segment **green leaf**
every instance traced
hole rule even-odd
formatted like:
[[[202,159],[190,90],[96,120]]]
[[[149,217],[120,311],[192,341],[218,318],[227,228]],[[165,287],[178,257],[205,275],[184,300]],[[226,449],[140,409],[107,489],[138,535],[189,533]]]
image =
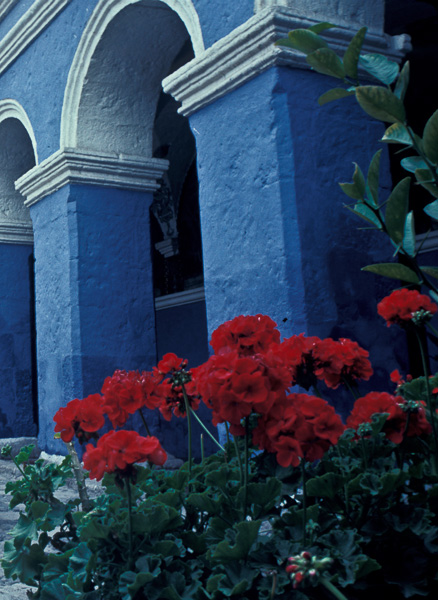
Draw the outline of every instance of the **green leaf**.
[[[253,544],[257,539],[261,521],[246,521],[238,523],[234,527],[237,531],[236,539],[234,545],[230,545],[228,541],[223,541],[218,544],[211,557],[211,560],[218,563],[236,561],[241,560],[246,558]]]
[[[296,30],[289,32],[287,38],[283,38],[277,41],[276,45],[289,47],[304,53],[307,54],[311,53],[320,48],[327,48],[327,43],[318,35],[311,30],[303,29],[296,29]]]
[[[404,265],[397,263],[380,263],[378,264],[370,265],[362,268],[361,270],[377,274],[394,279],[397,279],[409,283],[421,283],[416,273]]]
[[[336,496],[337,492],[341,489],[344,483],[344,478],[336,473],[327,473],[321,476],[309,479],[306,484],[306,491],[308,495],[316,497],[325,497],[332,499]]]
[[[406,127],[401,123],[395,123],[387,128],[381,141],[388,143],[397,143],[409,146],[413,146],[413,143]]]
[[[419,156],[411,156],[405,158],[401,160],[401,166],[406,170],[413,173],[418,169],[428,169],[426,162]],[[430,180],[433,181],[433,179]]]
[[[411,256],[415,256],[415,252],[416,242],[415,235],[414,216],[413,211],[410,211],[407,216],[406,219],[404,232],[403,245],[404,250]]]
[[[194,493],[190,495],[187,499],[187,503],[202,512],[206,512],[210,515],[216,515],[221,512],[220,509],[222,503],[217,501],[213,501],[208,491],[201,493]]]
[[[394,91],[394,94],[403,102],[405,95],[409,82],[410,74],[410,66],[409,61],[406,61],[398,77]]]
[[[343,63],[345,71],[345,74],[353,79],[357,79],[358,71],[358,63],[361,51],[367,30],[367,27],[362,27],[356,34],[351,41],[344,55],[343,59]]]
[[[409,205],[409,191],[411,179],[410,177],[406,177],[398,183],[391,193],[386,204],[385,219],[385,225],[392,240],[397,244],[401,243],[403,241],[406,217]]]
[[[322,47],[308,55],[306,59],[309,65],[317,72],[337,78],[344,79],[345,75],[343,64],[341,60],[331,48]]]
[[[371,161],[367,176],[366,187],[367,195],[371,203],[377,207],[378,203],[379,193],[378,195],[379,187],[379,177],[380,169],[381,149],[374,154],[374,155]]]
[[[317,34],[321,33],[321,32],[331,28],[335,28],[337,26],[333,24],[328,22],[321,22],[309,27],[308,30],[313,32]]]
[[[405,121],[405,111],[403,103],[389,90],[380,86],[360,86],[356,88],[356,97],[359,104],[365,112],[374,118],[383,121],[392,123]]]
[[[373,209],[368,206],[363,202],[360,202],[355,205],[354,209],[351,209],[351,207],[347,207],[358,216],[363,219],[372,224],[379,229],[382,229],[382,225],[378,217],[373,210]]]
[[[42,549],[38,544],[34,544],[29,547],[24,545],[20,550],[17,550],[12,541],[7,540],[4,545],[4,552],[2,564],[6,577],[12,579],[18,579],[27,585],[37,585],[36,581],[39,577],[43,566],[47,559]]]
[[[435,267],[428,266],[424,267],[421,267],[421,271],[426,273],[426,274],[438,279],[438,267]]]
[[[20,451],[16,457],[15,458],[14,462],[16,462],[16,464],[20,465],[29,461],[31,455],[33,450],[36,446],[32,444],[27,446],[22,447]]]
[[[398,75],[399,71],[399,65],[395,62],[390,60],[383,55],[376,53],[361,55],[359,61],[362,68],[384,84],[389,85],[394,82]]]
[[[425,153],[427,157],[432,163],[437,164],[438,162],[438,111],[437,109],[428,120],[425,126],[423,134],[423,148]]]
[[[329,102],[339,99],[354,95],[354,91],[349,91],[344,88],[337,87],[329,90],[323,94],[318,98],[318,105],[322,106]]]
[[[429,169],[418,169],[415,171],[415,175],[417,182],[421,184],[430,194],[436,198],[438,198],[438,186],[434,182],[433,175]]]
[[[353,175],[353,183],[339,183],[340,186],[344,193],[350,197],[356,200],[363,200],[365,195],[366,189],[366,185],[364,176],[360,168],[357,163],[352,163],[356,166]]]
[[[433,218],[438,220],[438,200],[435,200],[435,201],[425,206],[423,210],[427,214]]]

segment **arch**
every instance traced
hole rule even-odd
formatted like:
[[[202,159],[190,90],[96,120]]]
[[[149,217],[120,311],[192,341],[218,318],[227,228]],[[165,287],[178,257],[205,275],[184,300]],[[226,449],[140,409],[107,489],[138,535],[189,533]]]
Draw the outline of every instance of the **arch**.
[[[35,164],[38,164],[37,143],[31,123],[24,109],[16,100],[10,99],[5,99],[0,101],[0,123],[9,118],[15,119],[21,122],[28,134],[32,144],[35,160]]]
[[[69,72],[64,98],[61,120],[60,143],[60,148],[75,148],[78,144],[78,123],[79,111],[84,87],[92,60],[97,48],[109,26],[116,16],[125,8],[137,4],[151,9],[162,4],[170,9],[177,15],[184,25],[189,36],[196,56],[204,51],[203,37],[198,15],[191,0],[100,0],[94,10],[83,33]]]

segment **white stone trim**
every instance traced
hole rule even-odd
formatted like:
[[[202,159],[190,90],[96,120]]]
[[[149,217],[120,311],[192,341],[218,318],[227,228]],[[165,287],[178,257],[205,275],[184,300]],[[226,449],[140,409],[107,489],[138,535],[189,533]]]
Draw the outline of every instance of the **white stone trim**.
[[[200,287],[189,290],[155,298],[155,307],[156,311],[164,310],[170,308],[193,303],[205,300],[205,292],[204,287]]]
[[[41,33],[72,0],[36,0],[32,6],[28,10],[9,31],[0,42],[0,74],[6,70],[18,57]]]
[[[2,21],[10,11],[18,2],[20,0],[2,0],[2,5],[0,8],[0,21]]]
[[[31,224],[23,222],[0,222],[0,244],[6,243],[10,244],[33,245],[33,232]]]
[[[68,184],[85,184],[124,189],[152,192],[159,188],[158,180],[167,169],[169,164],[167,160],[134,156],[119,156],[74,149],[64,149],[58,151],[22,176],[15,183],[16,189],[26,198],[25,205],[31,206],[43,198]]]
[[[438,250],[438,230],[434,230],[427,234],[420,234],[416,236],[416,249],[419,250],[419,254],[425,253]]]
[[[108,25],[121,10],[129,5],[134,4],[140,0],[100,0],[94,10],[83,33],[73,60],[69,73],[64,97],[61,120],[60,147],[77,147],[77,135],[78,115],[83,85],[95,50]],[[190,36],[195,56],[202,54],[204,50],[204,43],[199,18],[191,0],[159,0],[176,12],[183,22]]]
[[[280,38],[285,37],[290,30],[297,28],[306,28],[316,23],[314,19],[298,17],[287,8],[264,9],[206,50],[201,56],[197,57],[163,80],[163,90],[182,103],[179,113],[188,116],[240,86],[274,65],[282,65],[298,68],[310,69],[304,54],[289,48],[274,46],[274,42]],[[407,47],[409,37],[368,34],[364,46],[364,52],[379,52],[394,60],[401,60]],[[324,35],[334,50],[343,54],[356,30],[345,27],[327,30]]]
[[[0,123],[9,118],[14,118],[20,121],[26,130],[30,138],[34,153],[36,165],[38,163],[37,144],[33,129],[30,121],[23,107],[16,101],[12,99],[5,99],[0,101]]]

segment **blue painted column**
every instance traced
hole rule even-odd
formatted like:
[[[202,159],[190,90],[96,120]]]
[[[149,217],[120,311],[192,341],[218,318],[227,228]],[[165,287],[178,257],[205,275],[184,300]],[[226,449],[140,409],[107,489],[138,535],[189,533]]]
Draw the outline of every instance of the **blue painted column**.
[[[36,427],[32,388],[31,325],[31,295],[32,245],[0,243],[0,372],[1,376],[0,397],[0,438],[30,436],[36,435]]]
[[[364,265],[388,259],[388,249],[385,238],[376,233],[357,230],[364,224],[350,215],[342,204],[349,201],[340,190],[338,182],[351,180],[354,160],[366,170],[383,131],[381,124],[374,122],[360,110],[352,98],[320,108],[317,103],[319,95],[334,85],[329,78],[307,70],[273,67],[190,116],[190,121],[197,143],[206,302],[209,333],[225,320],[240,314],[266,313],[278,322],[285,335],[303,332],[320,336],[351,337],[371,351],[372,358],[382,365],[391,354],[389,341],[383,345],[381,336],[385,328],[376,315],[376,303],[387,290],[382,280],[360,270]],[[388,188],[390,183],[386,157],[383,161],[383,185]]]
[[[149,205],[152,200],[152,193],[129,190],[105,188],[99,186],[69,184],[31,206],[35,240],[36,316],[37,323],[38,383],[40,415],[39,444],[50,451],[60,452],[59,442],[53,440],[53,416],[57,409],[72,399],[100,391],[104,378],[117,369],[150,369],[155,362],[155,330],[149,232]]]

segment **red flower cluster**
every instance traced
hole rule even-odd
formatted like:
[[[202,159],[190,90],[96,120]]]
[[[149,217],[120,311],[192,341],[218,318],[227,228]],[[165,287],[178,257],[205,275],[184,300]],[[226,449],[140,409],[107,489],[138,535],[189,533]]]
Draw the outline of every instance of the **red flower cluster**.
[[[162,401],[159,407],[161,415],[168,421],[172,419],[172,414],[178,417],[186,417],[186,409],[185,402],[181,386],[172,384],[170,380],[166,380],[161,383],[162,397]],[[200,400],[194,381],[189,381],[184,384],[189,404],[192,409],[195,410],[199,409]]]
[[[339,416],[332,407],[323,399],[305,394],[292,393],[282,401],[276,403],[271,412],[259,420],[258,425],[253,434],[253,441],[255,445],[270,452],[276,453],[278,463],[282,466],[298,466],[301,459],[311,462],[322,458],[331,445],[335,445],[345,428]]]
[[[121,474],[126,474],[129,466],[138,462],[148,461],[153,464],[162,466],[168,458],[156,437],[143,437],[133,431],[123,431],[111,431],[101,437],[98,441],[96,447],[91,444],[87,445],[85,453],[83,457],[84,467],[90,471],[89,478],[98,480],[102,479],[104,473],[111,473],[117,471]]]
[[[69,402],[65,407],[61,407],[54,416],[54,420],[56,423],[55,432],[60,432],[61,438],[64,442],[70,442],[73,438],[75,434],[80,442],[89,439],[103,426],[105,422],[103,406],[103,400],[101,394],[93,394],[81,400],[75,399]]]
[[[176,354],[172,353],[166,353],[163,357],[159,362],[156,368],[154,368],[154,373],[161,375],[168,375],[180,370],[185,369],[188,363],[187,359],[183,359],[179,358]]]
[[[373,373],[368,352],[360,347],[356,342],[343,338],[338,341],[329,338],[322,340],[317,337],[305,337],[304,333],[287,339],[272,349],[275,354],[280,357],[289,367],[293,383],[307,389],[316,384],[317,380],[323,380],[328,387],[335,389],[346,379],[350,384],[357,379],[368,380]]]
[[[132,371],[116,370],[113,376],[106,378],[102,387],[103,401],[103,409],[111,421],[113,427],[122,427],[126,422],[129,415],[134,413],[141,408],[145,407],[152,409],[159,407],[163,400],[162,392],[157,377],[152,373]]]
[[[268,414],[276,401],[285,397],[286,391],[290,384],[290,378],[288,370],[280,360],[271,353],[243,356],[235,350],[215,356],[211,356],[209,360],[193,371],[197,390],[213,413],[213,425],[228,421],[232,426],[231,430],[236,436],[244,432],[240,425],[241,420],[253,413],[260,415]]]
[[[424,311],[431,316],[437,312],[438,306],[430,300],[428,296],[422,294],[416,290],[410,290],[403,288],[392,292],[389,296],[385,297],[377,306],[378,314],[385,319],[388,327],[393,323],[404,326],[410,322],[418,311]]]
[[[227,353],[231,351],[236,351],[242,356],[249,356],[267,351],[272,343],[280,343],[280,333],[277,328],[277,324],[269,317],[264,315],[259,314],[254,316],[239,316],[222,324],[213,332],[210,343],[213,348],[216,355]]]
[[[348,428],[357,429],[362,423],[370,423],[372,415],[379,413],[388,413],[388,417],[385,423],[383,430],[388,438],[394,443],[398,444],[402,442],[407,422],[407,411],[402,409],[406,406],[406,401],[400,396],[394,396],[385,392],[370,392],[365,396],[358,399],[355,403],[352,411],[347,420],[346,424]],[[432,432],[431,426],[426,417],[424,407],[424,403],[420,402],[416,404],[416,410],[410,413],[410,419],[406,436],[426,435]]]

